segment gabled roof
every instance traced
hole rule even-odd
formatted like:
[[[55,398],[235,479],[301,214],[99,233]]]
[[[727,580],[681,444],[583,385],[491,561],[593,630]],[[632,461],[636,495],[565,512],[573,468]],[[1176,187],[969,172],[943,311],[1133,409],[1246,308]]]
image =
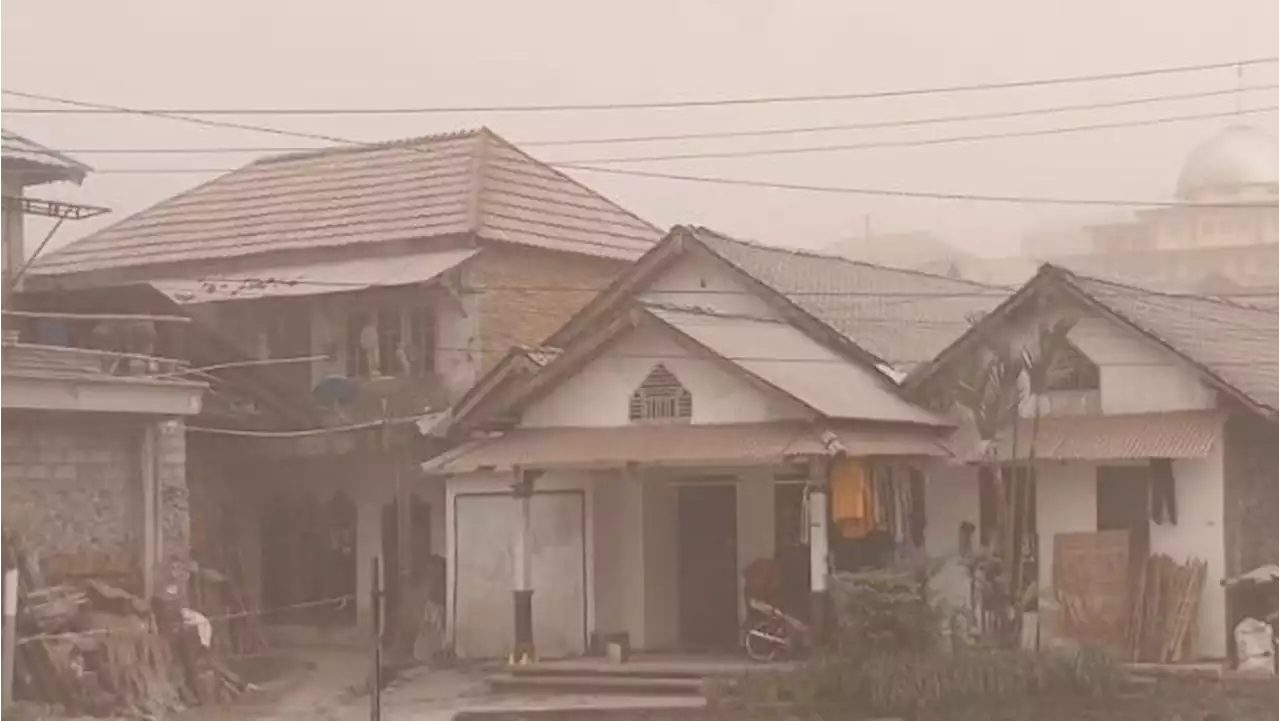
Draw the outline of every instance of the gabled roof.
[[[760,282],[893,368],[904,372],[932,358],[968,328],[972,319],[987,312],[1008,296],[1008,289],[916,271],[888,268],[824,253],[790,250],[733,239],[703,228],[692,230],[697,241],[742,272]]]
[[[662,231],[561,173],[531,157],[486,128],[471,131],[415,138],[391,143],[315,151],[264,158],[169,199],[42,258],[31,272],[49,275],[228,258],[299,249],[380,243],[469,234],[489,240],[631,261],[655,245]]]
[[[788,396],[827,419],[850,419],[917,424],[944,427],[950,423],[900,397],[895,387],[877,371],[854,362],[816,341],[788,323],[775,319],[720,313],[713,310],[664,304],[641,304],[647,313],[697,345],[765,384]]]
[[[21,184],[32,185],[49,182],[62,181],[81,183],[92,168],[64,154],[49,148],[9,130],[0,130],[2,141],[0,148],[5,173],[18,173]]]
[[[704,308],[634,302],[615,314],[593,332],[581,335],[559,353],[514,349],[456,406],[447,426],[436,426],[432,433],[466,432],[480,425],[501,425],[513,421],[520,411],[553,391],[563,380],[582,369],[630,330],[648,325],[674,333],[674,339],[696,358],[703,358],[733,372],[758,387],[794,400],[817,420],[859,421],[877,424],[903,425],[926,429],[948,429],[954,424],[902,398],[896,385],[873,368],[846,357],[819,342],[785,321],[719,312]]]
[[[1045,264],[1036,276],[962,337],[956,340],[931,363],[918,369],[906,380],[906,386],[917,387],[977,341],[988,329],[1042,293],[1058,291],[1150,340],[1198,370],[1207,382],[1266,416],[1275,417],[1277,402],[1277,316],[1274,311],[1211,297],[1159,292],[1079,275],[1061,267]]]
[[[549,345],[562,346],[596,320],[643,289],[684,254],[699,251],[722,263],[771,300],[803,316],[845,342],[851,352],[862,354],[867,361],[886,365],[903,372],[928,361],[969,327],[971,320],[989,311],[1008,295],[1008,289],[916,271],[892,269],[824,253],[790,250],[733,239],[705,228],[676,225],[667,237],[546,341]]]

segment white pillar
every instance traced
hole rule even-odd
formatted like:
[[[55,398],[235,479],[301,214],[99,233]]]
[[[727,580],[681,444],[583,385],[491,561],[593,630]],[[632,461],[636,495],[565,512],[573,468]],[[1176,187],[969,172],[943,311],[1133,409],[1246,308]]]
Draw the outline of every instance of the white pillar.
[[[514,474],[513,495],[517,505],[517,518],[513,542],[514,557],[513,562],[514,572],[513,587],[514,635],[515,642],[512,657],[512,662],[523,663],[536,659],[532,614],[533,587],[532,582],[532,521],[531,503],[535,473],[516,468]]]
[[[813,631],[816,642],[821,643],[825,636],[827,625],[826,620],[828,605],[829,538],[828,533],[828,488],[824,479],[817,479],[809,486],[807,500],[808,506],[811,593],[810,598],[810,626]]]

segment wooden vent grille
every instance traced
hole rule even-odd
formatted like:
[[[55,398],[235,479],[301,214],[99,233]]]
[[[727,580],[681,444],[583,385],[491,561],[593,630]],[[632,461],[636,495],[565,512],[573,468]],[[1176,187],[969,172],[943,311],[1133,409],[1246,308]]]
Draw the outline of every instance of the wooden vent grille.
[[[675,420],[690,420],[692,412],[692,397],[675,376],[660,363],[649,374],[639,387],[631,396],[629,408],[629,419],[633,422]]]

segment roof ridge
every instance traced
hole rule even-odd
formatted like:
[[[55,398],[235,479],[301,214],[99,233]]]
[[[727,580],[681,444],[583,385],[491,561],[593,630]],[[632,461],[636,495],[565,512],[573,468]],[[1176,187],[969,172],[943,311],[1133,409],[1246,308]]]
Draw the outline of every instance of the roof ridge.
[[[601,199],[621,212],[643,224],[657,233],[661,236],[665,236],[665,231],[599,191],[581,182],[547,162],[535,157],[527,151],[487,127],[482,127],[482,131],[488,134],[489,139],[501,144],[541,167],[545,168],[564,180],[592,195]]]
[[[1062,266],[1051,263],[1043,263],[1042,268],[1049,268],[1065,274],[1069,280],[1084,280],[1130,291],[1134,291],[1145,295],[1196,301],[1201,301],[1237,309],[1266,313],[1271,313],[1268,309],[1241,303],[1217,296],[1166,291],[1144,287],[1091,275],[1076,272]],[[1085,289],[1081,288],[1085,292],[1089,292]]]
[[[846,264],[879,270],[906,274],[967,285],[986,290],[1009,292],[1011,288],[960,278],[956,278],[924,271],[898,268],[857,260],[835,253],[811,249],[790,248],[768,244],[759,241],[736,238],[704,226],[689,226],[694,233],[708,233],[724,240],[757,249],[821,259],[839,261]]]
[[[726,311],[708,306],[690,305],[668,302],[640,300],[636,302],[641,308],[663,310],[720,318],[749,320],[754,321],[774,323],[782,325],[791,325],[782,319],[741,312]]]
[[[488,131],[485,126],[435,133],[383,141],[357,142],[305,150],[266,155],[251,161],[246,167],[251,166],[310,159],[326,156],[391,149],[402,147],[409,149],[414,146],[440,141],[461,139]]]

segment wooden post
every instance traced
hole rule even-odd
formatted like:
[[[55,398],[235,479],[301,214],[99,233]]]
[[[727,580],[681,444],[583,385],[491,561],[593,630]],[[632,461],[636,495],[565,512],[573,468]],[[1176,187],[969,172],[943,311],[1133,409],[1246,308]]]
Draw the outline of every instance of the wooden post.
[[[14,675],[14,665],[16,657],[16,618],[19,577],[18,569],[15,567],[4,570],[3,587],[3,699],[6,703],[11,700]]]
[[[370,676],[370,721],[381,721],[382,657],[382,611],[381,606],[382,600],[380,570],[380,559],[374,555],[372,562],[371,575],[372,579],[371,588],[372,614],[372,668]]]

